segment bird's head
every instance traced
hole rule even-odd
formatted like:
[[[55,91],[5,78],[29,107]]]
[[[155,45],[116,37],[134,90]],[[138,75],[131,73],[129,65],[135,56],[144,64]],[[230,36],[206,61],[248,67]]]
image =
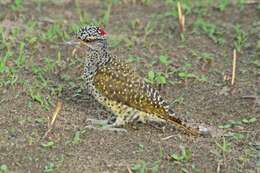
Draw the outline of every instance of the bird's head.
[[[77,38],[78,39],[85,42],[90,42],[98,40],[104,40],[108,33],[104,30],[105,29],[100,27],[94,26],[84,26],[86,27],[82,27],[79,31],[75,33],[75,35]]]
[[[106,43],[106,36],[109,34],[103,29],[105,28],[94,26],[90,25],[92,26],[85,26],[79,29],[79,31],[74,33],[75,39],[71,41],[67,42],[67,44],[73,45],[77,45],[82,44],[87,46],[91,48],[98,46],[101,46],[101,44]]]

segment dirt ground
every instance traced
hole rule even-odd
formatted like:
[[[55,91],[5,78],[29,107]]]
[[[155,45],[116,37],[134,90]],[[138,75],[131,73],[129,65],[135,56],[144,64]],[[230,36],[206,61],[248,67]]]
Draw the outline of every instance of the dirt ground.
[[[260,3],[250,1],[220,1],[216,3],[208,1],[182,1],[185,17],[185,31],[182,35],[179,30],[176,1],[172,0],[121,0],[115,1],[78,0],[40,1],[0,0],[0,147],[0,172],[30,173],[43,172],[130,173],[138,172],[143,173],[153,172],[164,173],[182,172],[187,173],[224,173],[241,172],[256,173],[260,172],[260,91],[260,75],[259,71],[260,61]],[[164,132],[148,124],[131,124],[125,127],[128,133],[85,129],[87,118],[105,119],[112,114],[84,91],[84,82],[82,75],[84,64],[84,53],[66,45],[64,43],[72,38],[72,32],[84,25],[91,23],[104,25],[109,34],[108,38],[113,54],[134,64],[138,72],[157,87],[162,95],[168,100],[179,116],[198,123],[202,123],[223,132],[222,136],[192,138],[168,124]],[[61,110],[58,114],[54,127],[47,137],[43,139],[58,101],[62,103]],[[231,86],[233,48],[237,50],[237,66],[235,83]],[[149,71],[161,77],[161,80],[149,77]]]

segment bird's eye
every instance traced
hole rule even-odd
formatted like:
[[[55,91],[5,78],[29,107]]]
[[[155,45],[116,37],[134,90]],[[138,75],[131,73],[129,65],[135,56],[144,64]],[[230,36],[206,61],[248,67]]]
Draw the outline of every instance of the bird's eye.
[[[97,31],[100,35],[101,33],[101,31],[99,27]]]

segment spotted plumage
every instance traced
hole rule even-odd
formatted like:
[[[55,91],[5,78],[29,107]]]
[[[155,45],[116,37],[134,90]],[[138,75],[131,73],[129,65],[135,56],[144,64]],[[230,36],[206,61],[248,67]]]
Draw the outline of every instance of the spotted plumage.
[[[116,117],[115,122],[111,125],[116,126],[120,126],[130,122],[137,121],[146,122],[150,120],[162,122],[168,121],[183,129],[188,133],[194,135],[200,134],[197,130],[187,126],[182,120],[176,117],[174,112],[169,105],[161,96],[158,91],[149,84],[144,81],[130,65],[124,62],[110,53],[108,47],[105,37],[107,33],[101,28],[93,26],[85,26],[76,34],[77,38],[84,42],[83,45],[86,45],[87,55],[85,64],[84,73],[88,90],[95,98],[99,102],[104,105],[114,113]]]

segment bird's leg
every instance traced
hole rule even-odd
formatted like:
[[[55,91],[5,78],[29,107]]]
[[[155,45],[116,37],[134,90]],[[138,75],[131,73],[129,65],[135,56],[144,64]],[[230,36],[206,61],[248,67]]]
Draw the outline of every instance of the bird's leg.
[[[124,122],[122,118],[118,117],[117,117],[114,123],[110,124],[110,121],[108,120],[89,119],[87,119],[87,122],[89,122],[92,124],[90,125],[85,126],[85,128],[91,129],[102,130],[102,131],[104,130],[120,132],[127,132],[127,130],[123,128],[118,128],[123,125],[124,125]]]
[[[104,120],[94,119],[88,119],[85,121],[91,123],[91,125],[99,127],[101,127],[108,124],[108,120]]]
[[[166,125],[166,121],[158,117],[148,114],[149,115],[147,115],[144,117],[146,122],[150,125],[155,128],[163,131],[164,132]]]

